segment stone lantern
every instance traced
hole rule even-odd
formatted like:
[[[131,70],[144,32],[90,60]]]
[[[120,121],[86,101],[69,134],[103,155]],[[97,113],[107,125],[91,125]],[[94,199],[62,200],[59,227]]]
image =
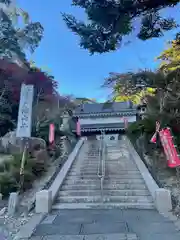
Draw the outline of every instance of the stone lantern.
[[[66,110],[63,112],[62,119],[62,123],[60,127],[60,130],[64,136],[62,137],[61,138],[61,145],[63,149],[64,154],[68,154],[72,146],[75,142],[76,141],[75,136],[72,132],[71,127],[72,115],[70,111]]]

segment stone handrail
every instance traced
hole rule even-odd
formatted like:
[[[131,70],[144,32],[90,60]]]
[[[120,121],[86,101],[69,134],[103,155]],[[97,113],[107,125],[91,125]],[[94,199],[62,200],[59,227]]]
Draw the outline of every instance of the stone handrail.
[[[104,133],[102,133],[101,136],[99,150],[99,157],[98,172],[98,177],[100,178],[101,184],[101,194],[103,197],[103,184],[105,176],[105,164],[106,146],[104,140]]]

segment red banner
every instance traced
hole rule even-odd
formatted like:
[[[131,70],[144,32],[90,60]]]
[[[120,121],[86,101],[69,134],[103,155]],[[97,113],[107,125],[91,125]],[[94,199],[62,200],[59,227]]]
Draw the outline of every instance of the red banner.
[[[167,163],[170,168],[174,168],[180,166],[180,159],[178,155],[178,152],[174,144],[173,139],[171,132],[169,128],[164,128],[166,129],[162,129],[159,133],[160,139],[167,159]]]
[[[52,144],[54,142],[55,138],[55,128],[54,124],[50,124],[49,129],[49,143]]]

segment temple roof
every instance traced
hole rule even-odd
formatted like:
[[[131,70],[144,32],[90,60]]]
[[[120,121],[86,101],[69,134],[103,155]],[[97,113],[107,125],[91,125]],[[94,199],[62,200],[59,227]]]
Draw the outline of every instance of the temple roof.
[[[110,115],[118,115],[122,113],[126,115],[134,115],[136,112],[136,106],[128,102],[113,102],[111,103],[89,103],[83,104],[77,107],[74,112],[74,116],[91,115],[93,114],[98,115]]]

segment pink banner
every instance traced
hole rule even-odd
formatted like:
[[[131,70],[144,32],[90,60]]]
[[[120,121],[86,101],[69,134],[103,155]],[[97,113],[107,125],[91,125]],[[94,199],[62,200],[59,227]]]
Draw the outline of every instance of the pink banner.
[[[180,159],[178,155],[178,153],[173,141],[173,136],[172,138],[171,132],[169,128],[164,128],[166,129],[162,129],[159,133],[162,145],[164,149],[165,154],[167,159],[167,163],[170,168],[174,168],[180,166]]]
[[[78,136],[81,136],[81,128],[79,118],[76,124],[76,132]]]
[[[128,118],[125,117],[123,118],[124,122],[124,128],[127,129],[128,127]]]
[[[54,124],[50,124],[49,129],[49,143],[52,144],[54,142],[55,138],[55,128]]]

